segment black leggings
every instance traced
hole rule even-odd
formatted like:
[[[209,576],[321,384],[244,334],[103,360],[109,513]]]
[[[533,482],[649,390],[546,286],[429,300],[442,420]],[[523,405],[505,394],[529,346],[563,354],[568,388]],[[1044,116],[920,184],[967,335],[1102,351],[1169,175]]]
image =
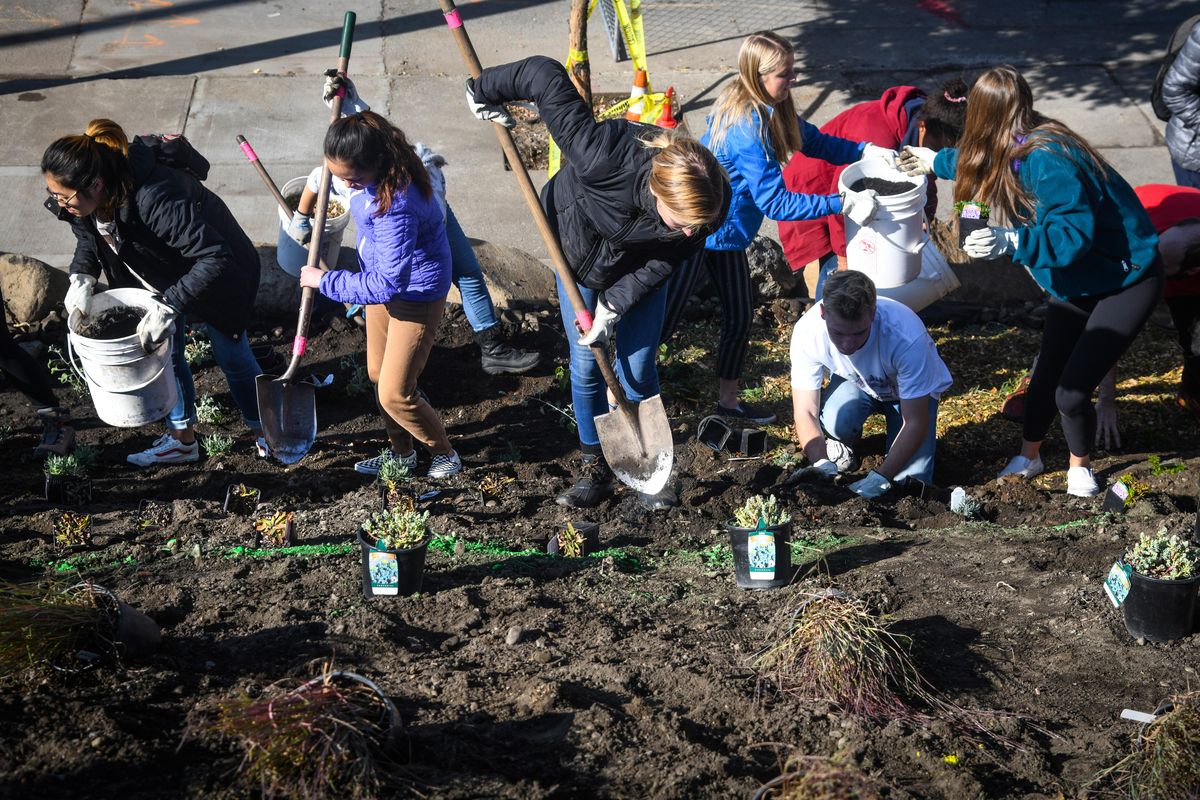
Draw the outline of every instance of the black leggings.
[[[11,384],[41,407],[54,407],[58,406],[50,376],[46,367],[40,364],[31,356],[11,337],[6,323],[0,327],[0,368],[5,374]],[[4,304],[2,292],[0,290],[0,314]]]
[[[1141,281],[1117,292],[1097,297],[1082,297],[1067,301],[1051,298],[1046,316],[1041,347],[1027,392],[1023,437],[1026,441],[1041,442],[1048,432],[1056,412],[1061,414],[1063,431],[1070,451],[1075,456],[1087,456],[1095,442],[1096,417],[1092,400],[1095,389],[1140,332],[1162,294],[1163,278],[1161,264],[1157,262]]]
[[[675,331],[695,287],[703,263],[717,291],[722,307],[721,331],[718,350],[717,373],[719,378],[731,380],[740,379],[746,357],[753,314],[753,300],[748,261],[744,250],[722,251],[704,249],[681,265],[672,276],[667,287],[667,304],[660,342],[666,342]]]

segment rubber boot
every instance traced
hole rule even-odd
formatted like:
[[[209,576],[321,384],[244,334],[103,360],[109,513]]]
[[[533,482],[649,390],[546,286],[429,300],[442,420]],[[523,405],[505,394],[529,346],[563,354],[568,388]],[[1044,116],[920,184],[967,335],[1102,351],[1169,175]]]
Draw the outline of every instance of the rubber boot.
[[[516,349],[505,341],[500,325],[496,324],[473,335],[481,350],[481,366],[488,375],[509,374],[521,374],[533,369],[540,361],[540,353]]]
[[[679,502],[677,494],[669,487],[665,487],[655,494],[639,493],[639,499],[644,508],[651,511],[657,511],[666,510],[678,506]]]
[[[584,454],[581,461],[581,477],[571,488],[557,497],[556,502],[561,506],[578,509],[591,508],[613,495],[615,487],[615,477],[602,455]]]
[[[50,407],[36,410],[37,415],[43,422],[43,433],[41,442],[34,450],[35,454],[42,456],[54,455],[65,456],[73,450],[75,442],[75,433],[73,428],[65,423],[70,420],[70,413],[65,407]]]

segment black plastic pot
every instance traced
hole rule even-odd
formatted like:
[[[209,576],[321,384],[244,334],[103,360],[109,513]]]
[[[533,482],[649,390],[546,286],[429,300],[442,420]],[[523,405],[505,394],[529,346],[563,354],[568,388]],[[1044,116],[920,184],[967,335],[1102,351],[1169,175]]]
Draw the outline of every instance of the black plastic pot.
[[[600,526],[596,523],[583,521],[571,523],[583,540],[581,557],[600,550]],[[559,535],[556,533],[551,535],[547,543],[546,552],[552,555],[560,555]],[[564,524],[563,528],[565,533],[566,526]]]
[[[45,480],[44,496],[48,502],[70,506],[79,506],[90,502],[92,497],[92,483],[90,478],[71,475],[52,475],[44,472]]]
[[[729,425],[719,416],[712,415],[702,419],[697,428],[697,439],[703,444],[716,452],[722,452],[733,433]]]
[[[157,623],[146,614],[122,601],[109,589],[91,583],[79,583],[66,590],[68,592],[87,591],[102,598],[108,605],[113,615],[112,645],[117,655],[123,657],[137,657],[149,654],[161,643],[161,630]]]
[[[792,581],[791,552],[789,544],[792,528],[791,522],[775,526],[767,526],[761,533],[767,535],[768,541],[756,541],[761,532],[756,528],[739,527],[731,521],[726,526],[733,554],[737,587],[749,589],[773,589],[788,585]],[[752,554],[750,540],[752,536],[756,537]],[[751,569],[752,557],[755,568]]]
[[[282,545],[278,545],[273,542],[266,541],[264,535],[256,528],[257,518],[251,529],[254,535],[253,539],[256,550],[265,546],[272,547],[289,547],[295,544],[295,518],[286,520],[285,527],[284,541]],[[259,516],[258,520],[265,517]]]
[[[978,219],[965,218],[959,215],[958,221],[959,231],[958,244],[961,249],[963,247],[966,239],[972,232],[988,227],[989,221],[989,216],[985,215]]]
[[[1188,636],[1195,631],[1195,611],[1197,595],[1200,588],[1200,576],[1182,579],[1168,580],[1149,577],[1133,571],[1130,576],[1130,591],[1122,605],[1126,629],[1132,636],[1156,642],[1167,642]]]
[[[238,483],[230,483],[227,488],[223,508],[224,512],[246,516],[254,513],[261,498],[261,490]],[[238,486],[252,489],[251,494],[245,496],[238,494],[233,490]]]
[[[427,537],[421,544],[413,548],[394,550],[379,547],[360,530],[358,536],[361,552],[361,578],[363,595],[367,600],[390,596],[408,596],[421,591],[427,550],[431,537]]]

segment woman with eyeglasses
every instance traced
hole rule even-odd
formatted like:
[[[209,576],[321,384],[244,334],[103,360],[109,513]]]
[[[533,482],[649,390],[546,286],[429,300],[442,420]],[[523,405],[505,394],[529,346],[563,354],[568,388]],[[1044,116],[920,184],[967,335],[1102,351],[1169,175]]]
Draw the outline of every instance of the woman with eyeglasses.
[[[207,175],[207,162],[182,139],[140,137],[130,142],[122,128],[110,119],[91,120],[85,133],[58,138],[45,151],[40,165],[49,195],[45,207],[71,226],[77,240],[65,303],[67,312],[87,314],[102,271],[110,288],[146,288],[158,294],[161,302],[141,319],[137,332],[143,347],[149,351],[173,334],[173,362],[180,398],[166,419],[167,431],[146,450],[129,455],[127,461],[140,467],[193,462],[200,456],[196,435],[195,387],[184,353],[186,323],[204,321],[213,349],[213,357],[225,376],[248,430],[247,439],[257,439],[261,432],[254,379],[262,373],[251,351],[245,329],[253,317],[260,262],[252,244],[221,199],[198,181]],[[199,169],[199,176],[179,167]],[[170,150],[176,158],[159,158]]]

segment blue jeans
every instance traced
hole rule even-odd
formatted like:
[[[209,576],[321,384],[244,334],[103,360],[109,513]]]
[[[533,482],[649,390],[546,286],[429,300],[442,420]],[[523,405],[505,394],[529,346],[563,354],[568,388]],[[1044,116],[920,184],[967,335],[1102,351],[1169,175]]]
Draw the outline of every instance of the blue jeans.
[[[246,426],[253,430],[262,428],[259,418],[255,378],[263,373],[252,353],[247,335],[244,331],[236,340],[211,327],[206,325],[207,334],[213,349],[213,358],[225,376],[235,403],[240,411]],[[178,389],[178,401],[166,419],[168,427],[175,430],[183,430],[197,423],[195,406],[196,394],[192,373],[185,357],[187,321],[181,316],[176,319],[176,332],[173,336],[172,357]]]
[[[1179,165],[1172,159],[1172,167],[1176,182],[1176,184],[1183,187],[1200,188],[1200,172],[1195,171],[1184,168]]]
[[[639,402],[660,392],[656,363],[656,357],[666,304],[666,290],[658,289],[644,297],[619,320],[616,327],[616,373],[628,399]],[[575,326],[575,315],[562,283],[558,282],[558,294],[564,330],[570,349],[570,373],[573,404],[581,445],[596,447],[599,443],[594,418],[609,411],[605,383],[590,348],[577,343],[580,335]],[[589,310],[595,310],[598,291],[579,285],[579,289]]]
[[[459,290],[462,299],[463,309],[472,330],[477,333],[495,326],[498,322],[490,296],[478,261],[464,232],[451,209],[447,205],[446,229],[452,260],[452,281]]]
[[[861,438],[863,424],[870,415],[877,413],[883,414],[886,421],[886,452],[890,450],[903,422],[899,402],[887,402],[881,401],[864,392],[853,383],[837,375],[833,375],[823,393],[820,423],[827,435],[852,446]],[[893,483],[912,476],[927,483],[932,482],[936,441],[936,424],[938,400],[930,398],[929,429],[924,441],[908,463],[892,479]]]
[[[830,253],[819,260],[817,281],[814,294],[814,299],[819,301],[822,297],[824,284],[827,278],[832,274],[837,271],[838,265],[838,258],[836,253]]]

